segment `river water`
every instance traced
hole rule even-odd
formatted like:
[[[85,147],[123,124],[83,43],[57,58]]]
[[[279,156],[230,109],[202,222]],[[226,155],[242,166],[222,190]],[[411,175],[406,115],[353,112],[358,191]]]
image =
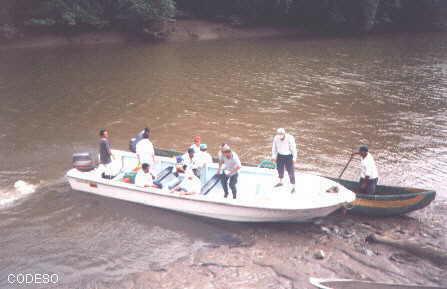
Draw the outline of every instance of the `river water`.
[[[88,195],[70,190],[63,173],[70,168],[72,152],[96,149],[98,129],[108,128],[114,148],[126,149],[129,138],[146,125],[151,127],[153,143],[160,148],[184,150],[190,142],[193,135],[200,134],[213,153],[219,144],[228,141],[245,161],[254,163],[268,157],[275,128],[284,127],[297,138],[299,149],[299,166],[301,170],[336,176],[349,158],[349,153],[362,143],[368,143],[378,165],[381,183],[435,189],[438,193],[438,201],[447,198],[447,34],[418,34],[401,36],[389,35],[364,38],[334,38],[234,40],[146,45],[134,44],[0,50],[0,287],[7,288],[6,275],[20,272],[56,272],[66,286],[86,286],[97,281],[114,282],[129,274],[160,267],[211,244],[232,241],[230,236],[247,225],[231,225]],[[18,179],[36,186],[36,190],[27,194],[17,192],[13,186]],[[344,177],[357,179],[359,161],[355,161]]]

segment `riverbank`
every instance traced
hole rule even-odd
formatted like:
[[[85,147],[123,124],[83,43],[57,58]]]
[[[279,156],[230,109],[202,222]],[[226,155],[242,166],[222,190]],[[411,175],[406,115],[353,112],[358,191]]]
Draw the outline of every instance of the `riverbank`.
[[[168,23],[164,29],[167,36],[163,41],[168,42],[201,41],[223,39],[243,39],[301,35],[302,36],[307,34],[305,30],[301,28],[262,26],[238,27],[227,23],[203,20],[178,20],[171,23]],[[50,47],[76,45],[79,46],[103,44],[115,44],[131,42],[144,42],[144,40],[134,38],[123,32],[107,31],[101,32],[87,32],[69,35],[44,33],[36,34],[25,34],[15,39],[7,41],[0,42],[0,47],[5,49],[43,47]]]
[[[242,288],[312,288],[308,282],[309,277],[357,279],[388,283],[447,287],[447,264],[436,264],[427,258],[415,255],[411,252],[366,242],[367,235],[380,233],[397,239],[414,241],[421,245],[430,244],[447,251],[447,244],[444,235],[447,230],[445,226],[447,207],[447,203],[437,202],[431,207],[408,216],[382,219],[347,216],[340,213],[310,225],[292,224],[247,225],[237,233],[225,237],[221,244],[211,244],[187,257],[178,260],[166,266],[151,268],[145,272],[129,275],[117,284],[113,284],[113,288]],[[110,288],[108,284],[90,284],[96,288]]]

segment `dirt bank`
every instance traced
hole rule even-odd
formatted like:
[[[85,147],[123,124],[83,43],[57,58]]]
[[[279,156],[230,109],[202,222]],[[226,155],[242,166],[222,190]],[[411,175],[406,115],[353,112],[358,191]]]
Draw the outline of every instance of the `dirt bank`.
[[[178,20],[167,25],[168,35],[165,41],[170,42],[211,40],[220,39],[235,39],[254,38],[297,35],[303,35],[306,33],[301,29],[265,27],[236,27],[225,23],[200,20]],[[30,35],[26,34],[16,39],[5,42],[0,42],[0,47],[5,49],[12,48],[41,47],[49,47],[73,45],[89,45],[119,43],[125,43],[131,41],[138,41],[124,33],[118,32],[112,32],[86,32],[73,35],[51,34],[38,34]]]
[[[197,253],[162,268],[150,268],[145,272],[127,276],[120,282],[112,284],[91,284],[92,288],[195,288],[248,288],[258,289],[269,288],[312,288],[308,282],[308,277],[361,279],[381,282],[443,286],[447,288],[447,271],[445,266],[433,263],[429,260],[385,245],[366,243],[365,238],[372,233],[378,233],[402,239],[411,239],[422,244],[431,244],[443,250],[447,250],[446,227],[447,203],[439,203],[410,217],[380,219],[346,216],[341,213],[311,225],[295,224],[246,225],[238,233],[226,238],[226,244],[211,244]],[[322,249],[324,256],[321,260],[314,255]]]

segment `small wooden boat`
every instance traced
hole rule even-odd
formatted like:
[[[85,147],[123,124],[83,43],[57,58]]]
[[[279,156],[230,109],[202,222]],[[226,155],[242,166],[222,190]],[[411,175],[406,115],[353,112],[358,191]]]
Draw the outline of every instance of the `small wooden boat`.
[[[70,184],[73,189],[103,196],[176,211],[189,214],[230,221],[247,222],[306,222],[329,215],[343,206],[355,200],[355,194],[333,181],[320,176],[301,173],[296,174],[297,181],[300,185],[296,187],[296,192],[292,195],[288,186],[274,188],[276,177],[274,170],[247,166],[243,166],[239,172],[238,195],[237,199],[225,199],[221,185],[217,186],[207,194],[184,195],[171,192],[168,188],[168,184],[177,179],[172,175],[168,176],[163,172],[172,170],[175,160],[168,154],[157,151],[156,161],[153,173],[164,176],[160,180],[161,187],[138,187],[129,181],[129,174],[138,164],[137,156],[133,153],[115,150],[113,152],[119,171],[113,178],[104,178],[100,169],[87,170],[76,168],[70,169],[66,175]],[[201,175],[202,185],[206,186],[209,180],[213,180],[218,168],[217,164],[213,163],[203,168]],[[327,191],[332,188],[337,188],[336,193]]]
[[[436,191],[412,188],[378,185],[376,188],[376,195],[356,194],[357,198],[352,204],[353,205],[349,212],[350,213],[378,217],[385,217],[401,215],[417,210],[421,209],[427,206],[435,199]],[[352,191],[356,192],[358,189],[358,182],[333,178],[329,178],[342,185]]]
[[[344,279],[324,279],[310,278],[309,281],[311,284],[317,288],[324,289],[447,289],[447,287],[436,287],[430,286],[412,285],[394,284],[380,283],[365,281],[360,281]]]

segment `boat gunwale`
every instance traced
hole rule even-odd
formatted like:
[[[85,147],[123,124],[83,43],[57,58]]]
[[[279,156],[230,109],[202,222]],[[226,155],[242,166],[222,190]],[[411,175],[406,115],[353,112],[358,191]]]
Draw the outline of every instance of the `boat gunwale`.
[[[69,175],[68,174],[71,170],[75,170],[77,169],[72,169],[67,172],[66,177],[71,178],[82,181],[92,182],[103,185],[111,186],[117,188],[122,188],[130,190],[138,191],[140,193],[147,193],[154,194],[165,197],[185,200],[196,201],[204,203],[210,203],[232,207],[239,207],[249,209],[255,209],[273,211],[290,211],[288,212],[303,211],[317,209],[322,209],[334,207],[340,207],[344,204],[340,202],[329,206],[320,207],[304,208],[286,209],[288,208],[277,208],[267,207],[251,206],[239,204],[233,204],[220,201],[212,200],[205,200],[197,198],[197,196],[193,195],[189,195],[185,196],[173,194],[167,194],[162,192],[161,189],[155,188],[151,188],[151,191],[145,191],[141,188],[134,186],[130,187],[126,186],[126,183],[120,184],[116,180],[117,184],[111,184],[106,181],[101,180],[101,181],[92,180]]]
[[[412,198],[420,195],[424,195],[425,197],[433,195],[436,196],[436,191],[429,189],[424,189],[409,187],[394,186],[382,185],[377,185],[378,189],[386,190],[388,189],[397,191],[401,191],[399,193],[395,193],[375,194],[371,195],[358,193],[353,190],[352,191],[356,194],[357,198],[372,200],[381,200],[385,201],[393,199],[397,199]],[[358,184],[358,182],[351,180],[342,179],[325,176],[321,175],[319,176],[325,177],[343,185],[343,183]]]

